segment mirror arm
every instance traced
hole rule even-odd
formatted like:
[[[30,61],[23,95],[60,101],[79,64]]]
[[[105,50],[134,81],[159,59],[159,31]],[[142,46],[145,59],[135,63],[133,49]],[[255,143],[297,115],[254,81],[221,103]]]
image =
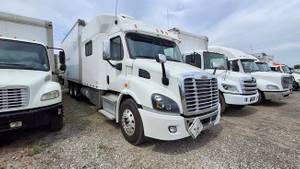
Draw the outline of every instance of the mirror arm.
[[[166,72],[164,63],[161,63],[162,69],[162,83],[167,86],[169,85],[169,80],[166,75]]]
[[[115,68],[120,71],[122,70],[122,66],[118,66],[118,64],[114,65],[113,62],[112,64],[110,60],[105,60],[114,68]]]

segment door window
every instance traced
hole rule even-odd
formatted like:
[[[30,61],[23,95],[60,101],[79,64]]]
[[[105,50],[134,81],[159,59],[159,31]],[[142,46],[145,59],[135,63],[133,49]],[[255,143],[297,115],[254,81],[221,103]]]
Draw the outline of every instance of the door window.
[[[124,53],[121,39],[118,35],[118,37],[112,38],[110,41],[111,46],[110,44],[111,61],[112,60],[122,60],[123,58]]]

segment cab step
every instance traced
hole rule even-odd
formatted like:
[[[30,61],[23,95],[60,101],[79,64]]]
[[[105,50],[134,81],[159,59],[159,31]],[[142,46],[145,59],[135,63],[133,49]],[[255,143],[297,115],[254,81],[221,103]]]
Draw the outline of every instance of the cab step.
[[[116,111],[117,100],[119,95],[115,94],[110,94],[112,93],[104,95],[101,98],[103,107],[102,108],[101,110],[100,110],[102,114],[106,116],[108,118],[112,120],[115,119]]]

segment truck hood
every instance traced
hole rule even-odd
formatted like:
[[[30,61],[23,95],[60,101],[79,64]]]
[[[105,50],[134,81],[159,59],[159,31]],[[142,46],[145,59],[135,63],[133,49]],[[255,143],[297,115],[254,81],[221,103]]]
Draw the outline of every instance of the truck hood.
[[[275,72],[252,72],[251,75],[256,78],[259,79],[267,79],[265,80],[270,79],[280,79],[281,81],[281,77],[283,77],[288,76],[286,75],[281,73]]]
[[[0,87],[7,86],[21,86],[19,85],[30,86],[35,85],[39,83],[42,83],[46,81],[50,81],[51,80],[51,76],[50,72],[35,71],[29,70],[25,70],[7,69],[0,69],[0,75],[1,79],[0,83]]]
[[[167,74],[167,76],[171,76],[171,77],[175,78],[179,77],[182,73],[193,72],[205,72],[198,68],[185,63],[180,62],[168,61],[165,63],[165,67]],[[162,76],[162,69],[161,64],[157,62],[153,59],[136,59],[134,62],[134,67],[137,68],[143,69],[149,72],[151,76],[158,76],[160,80]]]
[[[225,81],[227,80],[239,82],[241,81],[252,80],[252,76],[249,74],[237,72],[222,70],[217,70],[215,75],[218,79],[219,80]],[[212,69],[207,69],[206,71],[210,73],[212,73],[215,71]]]

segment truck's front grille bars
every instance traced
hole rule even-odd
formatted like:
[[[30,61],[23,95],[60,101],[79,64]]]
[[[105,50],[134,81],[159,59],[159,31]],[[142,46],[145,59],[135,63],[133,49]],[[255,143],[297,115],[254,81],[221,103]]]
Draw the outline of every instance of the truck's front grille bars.
[[[255,79],[251,79],[253,80],[246,80],[242,81],[242,91],[244,95],[252,95],[257,93],[257,84]]]
[[[28,105],[29,101],[29,89],[26,87],[2,87],[4,88],[0,88],[0,112],[8,111],[13,110],[20,108],[26,107]]]
[[[184,113],[188,115],[203,114],[217,108],[218,107],[219,99],[219,93],[218,88],[217,79],[213,78],[208,78],[210,79],[204,78],[205,79],[189,77],[183,80],[185,104],[185,110],[187,111]]]
[[[289,89],[290,87],[291,82],[291,78],[289,77],[282,77],[282,79],[281,80],[283,89]]]

